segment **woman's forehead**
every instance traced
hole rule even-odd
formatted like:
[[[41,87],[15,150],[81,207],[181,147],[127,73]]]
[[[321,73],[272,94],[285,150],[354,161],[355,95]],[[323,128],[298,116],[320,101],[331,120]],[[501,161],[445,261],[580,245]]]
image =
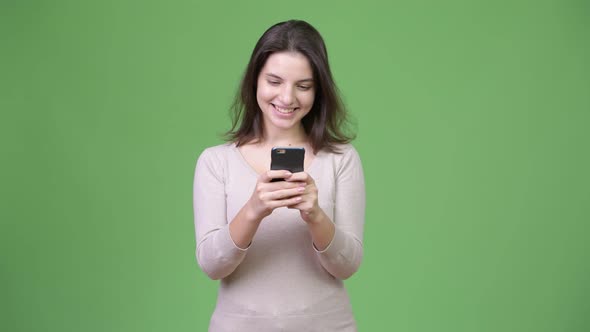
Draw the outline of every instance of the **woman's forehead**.
[[[313,72],[310,63],[306,56],[298,52],[277,52],[270,55],[261,71],[261,75],[268,75],[275,76],[281,79],[298,81],[312,79],[313,77]]]

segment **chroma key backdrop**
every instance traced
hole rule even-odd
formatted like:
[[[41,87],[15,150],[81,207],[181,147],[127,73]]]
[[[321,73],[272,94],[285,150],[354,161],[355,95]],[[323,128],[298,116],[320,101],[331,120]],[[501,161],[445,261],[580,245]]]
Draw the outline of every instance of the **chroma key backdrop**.
[[[216,298],[217,281],[209,280],[196,264],[192,208],[192,184],[196,158],[206,147],[222,143],[221,134],[231,126],[228,111],[252,50],[259,36],[272,24],[293,18],[307,20],[321,32],[326,42],[334,76],[353,119],[357,135],[354,144],[362,158],[366,178],[367,205],[363,263],[357,274],[345,281],[360,331],[590,332],[590,2],[577,0],[445,1],[260,1],[4,0],[0,2],[0,141],[1,147],[0,270],[0,330],[9,332],[206,331]]]

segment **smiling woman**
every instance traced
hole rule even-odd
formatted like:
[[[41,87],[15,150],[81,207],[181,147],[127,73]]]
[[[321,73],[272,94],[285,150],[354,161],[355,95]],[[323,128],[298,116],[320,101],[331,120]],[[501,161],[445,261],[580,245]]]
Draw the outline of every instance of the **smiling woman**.
[[[356,326],[347,292],[342,281],[358,271],[362,258],[365,203],[364,177],[359,155],[341,129],[346,120],[346,113],[337,92],[328,63],[327,52],[322,38],[315,28],[305,22],[293,20],[274,25],[263,34],[254,49],[233,108],[235,115],[232,128],[228,133],[228,143],[209,148],[202,152],[197,163],[194,184],[194,216],[197,245],[196,254],[199,265],[210,278],[221,280],[216,308],[210,322],[209,331],[356,331]],[[284,170],[269,170],[272,147],[301,147],[305,149],[304,172],[294,173]],[[273,182],[278,177],[286,181]]]

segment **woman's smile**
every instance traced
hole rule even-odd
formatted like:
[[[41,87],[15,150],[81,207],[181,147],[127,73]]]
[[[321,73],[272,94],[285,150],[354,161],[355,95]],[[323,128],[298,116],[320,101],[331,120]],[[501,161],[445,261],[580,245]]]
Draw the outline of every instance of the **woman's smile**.
[[[297,107],[293,108],[292,106],[291,108],[281,107],[271,103],[275,110],[282,115],[288,115],[293,113],[300,108]]]

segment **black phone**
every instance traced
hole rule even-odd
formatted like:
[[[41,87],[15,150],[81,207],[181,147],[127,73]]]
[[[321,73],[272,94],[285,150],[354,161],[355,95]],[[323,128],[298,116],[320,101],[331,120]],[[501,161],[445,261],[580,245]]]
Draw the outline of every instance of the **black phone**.
[[[305,149],[302,147],[273,147],[271,151],[271,170],[287,170],[292,173],[302,172],[304,169],[304,165]],[[284,181],[284,179],[280,178],[276,178],[271,180],[271,182]]]

